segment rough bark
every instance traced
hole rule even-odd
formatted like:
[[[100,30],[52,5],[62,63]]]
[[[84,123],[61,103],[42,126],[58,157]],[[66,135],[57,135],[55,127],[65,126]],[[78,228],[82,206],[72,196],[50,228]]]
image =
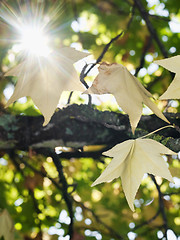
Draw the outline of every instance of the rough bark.
[[[81,148],[86,145],[104,145],[109,148],[118,143],[134,137],[131,132],[128,116],[118,113],[107,111],[101,112],[87,105],[79,105],[73,104],[55,113],[50,123],[44,127],[42,126],[43,120],[43,116],[34,117],[18,115],[16,116],[5,113],[1,114],[0,119],[0,149],[13,149],[28,150],[29,148],[33,148],[37,150],[43,148],[53,148],[57,146],[62,146],[71,147],[76,149]],[[154,138],[176,152],[180,151],[180,134],[176,129],[170,128],[162,130],[153,135]],[[166,123],[154,115],[150,115],[146,116],[142,116],[141,120],[136,131],[136,138],[161,127],[167,125]],[[178,127],[180,127],[180,114],[169,114],[165,114],[172,124],[174,124]],[[84,154],[76,153],[79,156]]]

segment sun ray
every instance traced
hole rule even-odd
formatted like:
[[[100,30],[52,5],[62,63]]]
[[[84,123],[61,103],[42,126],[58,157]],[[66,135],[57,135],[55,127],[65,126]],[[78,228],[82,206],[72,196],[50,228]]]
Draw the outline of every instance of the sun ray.
[[[44,56],[44,57],[48,56],[52,49],[51,49],[54,43],[53,41],[55,36],[54,32],[56,21],[62,13],[62,4],[57,3],[49,6],[46,10],[43,2],[33,1],[26,1],[25,4],[20,4],[19,0],[17,0],[16,4],[13,7],[8,5],[6,2],[0,2],[0,17],[1,23],[5,24],[13,31],[13,35],[14,39],[10,41],[2,36],[0,40],[2,42],[7,40],[11,43],[18,44],[19,46],[19,55],[25,57],[31,55]]]

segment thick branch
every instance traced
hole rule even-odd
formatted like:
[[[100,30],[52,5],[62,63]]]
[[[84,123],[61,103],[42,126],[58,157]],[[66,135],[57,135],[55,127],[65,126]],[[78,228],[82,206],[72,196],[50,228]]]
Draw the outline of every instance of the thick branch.
[[[128,116],[118,113],[106,111],[103,112],[96,110],[89,106],[85,105],[78,105],[74,104],[56,112],[50,123],[44,127],[42,126],[43,120],[43,116],[35,117],[23,116],[19,115],[17,116],[6,114],[2,114],[0,117],[0,149],[14,149],[27,150],[30,148],[40,149],[41,148],[53,148],[57,146],[62,146],[71,147],[76,149],[81,148],[86,145],[105,145],[108,149],[116,144],[132,138],[131,128],[130,128]],[[180,133],[171,127],[158,132],[158,137],[159,141],[176,152],[180,151]],[[149,115],[147,116],[142,116],[136,132],[137,136],[143,135],[154,130],[166,125],[166,123],[154,115]],[[165,114],[169,121],[180,127],[180,113],[175,114]],[[75,150],[76,154],[80,155],[81,153]],[[97,157],[94,154],[93,157]]]

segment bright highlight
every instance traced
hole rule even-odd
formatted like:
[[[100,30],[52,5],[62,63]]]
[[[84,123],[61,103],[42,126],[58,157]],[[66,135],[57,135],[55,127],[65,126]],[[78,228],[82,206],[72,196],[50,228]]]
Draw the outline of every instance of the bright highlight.
[[[22,50],[27,52],[27,53],[31,55],[32,54],[38,56],[48,56],[51,51],[48,45],[49,40],[48,38],[41,28],[37,26],[22,26],[20,30],[21,37],[20,39],[20,43]]]

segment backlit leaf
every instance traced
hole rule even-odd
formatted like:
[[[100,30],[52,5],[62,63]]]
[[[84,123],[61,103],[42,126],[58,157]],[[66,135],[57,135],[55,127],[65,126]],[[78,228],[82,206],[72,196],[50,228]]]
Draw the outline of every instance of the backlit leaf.
[[[84,91],[83,85],[82,85],[76,72],[73,66],[74,62],[75,62],[89,55],[88,53],[81,52],[69,47],[65,47],[55,52],[50,53],[47,57],[41,56],[32,56],[27,59],[5,74],[8,76],[17,76],[18,80],[13,94],[5,106],[8,106],[15,101],[20,98],[26,96],[30,96],[44,116],[45,120],[44,125],[46,125],[50,120],[56,108],[60,98],[62,92],[74,90],[75,91]]]
[[[172,72],[176,73],[175,77],[168,88],[163,95],[161,95],[160,99],[180,99],[180,55],[179,55],[169,58],[155,61],[155,63],[156,63],[161,66],[167,69]]]
[[[14,238],[14,225],[12,220],[7,210],[5,208],[0,214],[0,238],[3,237],[4,237],[4,240],[13,240]]]
[[[129,140],[117,145],[108,151],[103,153],[107,156],[114,157],[110,163],[104,171],[96,180],[91,186],[94,186],[103,182],[107,182],[111,181],[116,178],[121,177],[122,185],[126,198],[130,207],[133,212],[134,208],[133,202],[135,198],[136,193],[139,187],[144,174],[147,173],[162,177],[167,179],[173,182],[173,179],[168,169],[167,165],[162,156],[162,154],[177,154],[163,145],[151,139],[137,139],[135,140]]]
[[[102,63],[99,68],[99,73],[91,86],[86,93],[102,94],[109,93],[114,95],[118,104],[129,116],[131,126],[133,132],[134,132],[140,119],[142,113],[143,103],[147,106],[160,118],[169,123],[169,122],[166,118],[153,102],[150,99],[150,97],[153,97],[150,92],[147,91],[141,84],[127,69],[127,68],[120,64],[110,64]]]

